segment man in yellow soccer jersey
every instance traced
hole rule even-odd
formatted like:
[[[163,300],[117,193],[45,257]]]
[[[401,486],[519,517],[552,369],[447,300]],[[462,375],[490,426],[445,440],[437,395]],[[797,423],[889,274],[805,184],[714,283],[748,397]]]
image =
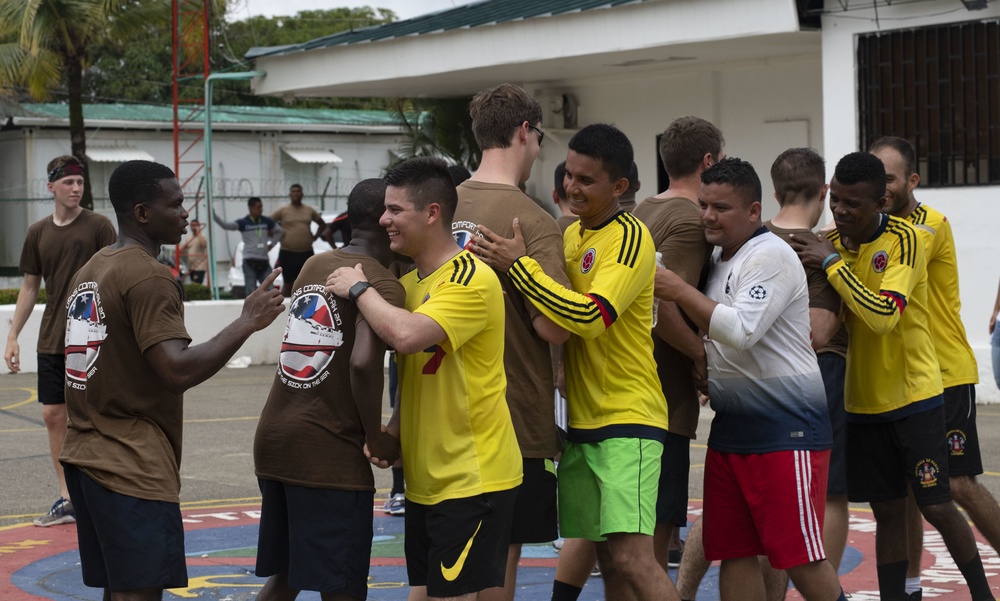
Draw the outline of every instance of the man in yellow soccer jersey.
[[[653,544],[660,462],[667,426],[667,409],[652,353],[652,313],[655,254],[649,230],[636,218],[623,210],[617,201],[629,186],[628,174],[634,157],[629,138],[611,125],[597,124],[583,128],[570,139],[566,163],[565,186],[572,212],[580,216],[580,227],[570,227],[564,235],[566,271],[573,288],[562,287],[526,254],[518,222],[514,221],[514,238],[510,241],[481,226],[484,237],[473,239],[475,252],[494,268],[507,272],[516,287],[551,320],[575,335],[564,345],[569,419],[568,435],[559,469],[559,515],[563,537],[596,540],[598,557],[608,599],[678,599],[675,588],[654,557]]]
[[[359,267],[337,269],[327,280],[327,290],[356,303],[376,334],[397,352],[400,376],[400,401],[388,426],[389,433],[400,438],[406,473],[405,551],[412,601],[427,599],[473,598],[484,589],[503,586],[514,503],[522,477],[522,460],[505,396],[503,292],[493,271],[455,243],[451,228],[458,196],[445,162],[424,157],[407,160],[386,174],[385,211],[379,223],[388,231],[392,251],[411,257],[417,268],[401,278],[406,294],[405,309],[392,306],[374,290]],[[387,468],[388,464],[373,456],[372,462]]]
[[[923,239],[927,266],[929,322],[944,389],[945,432],[948,449],[949,476],[953,498],[966,512],[994,549],[1000,549],[1000,509],[995,498],[976,478],[983,470],[976,420],[975,385],[978,381],[978,370],[974,354],[968,342],[960,314],[961,305],[955,244],[950,222],[938,211],[916,200],[913,190],[919,185],[920,177],[916,170],[916,154],[910,142],[903,138],[888,136],[875,141],[869,151],[881,160],[886,170],[887,182],[885,212],[911,223]],[[911,511],[909,524],[910,562],[907,587],[912,599],[918,599],[920,564],[922,549],[923,525],[919,512]]]
[[[869,153],[850,153],[838,163],[829,189],[830,205],[837,227],[827,238],[795,234],[790,241],[806,266],[819,266],[845,302],[849,338],[845,394],[848,425],[846,434],[849,501],[870,503],[877,525],[876,557],[879,586],[882,600],[906,601],[905,583],[907,568],[907,489],[911,490],[921,513],[940,533],[967,582],[973,601],[993,600],[973,533],[953,502],[950,494],[948,451],[945,445],[944,404],[942,381],[929,324],[927,272],[924,243],[911,223],[881,212],[885,204],[886,172],[879,158]]]

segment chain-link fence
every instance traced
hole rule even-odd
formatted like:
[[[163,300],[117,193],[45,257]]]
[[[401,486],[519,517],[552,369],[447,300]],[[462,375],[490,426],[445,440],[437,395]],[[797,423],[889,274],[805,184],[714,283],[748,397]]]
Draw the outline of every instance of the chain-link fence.
[[[304,194],[303,202],[319,210],[327,221],[347,210],[347,196],[360,178],[340,176],[320,179],[304,179],[292,181],[283,179],[267,180],[243,178],[214,180],[213,204],[219,217],[227,221],[233,221],[247,214],[247,199],[253,196],[262,198],[265,216],[288,202],[288,189],[293,184],[301,184]],[[27,187],[35,193],[30,198],[0,198],[0,268],[9,275],[18,265],[25,235],[29,225],[51,214],[53,209],[52,199],[45,186],[46,180],[31,180]],[[210,218],[202,186],[203,180],[190,182],[185,190],[186,202],[189,212],[189,220],[196,220],[206,223]],[[227,268],[240,239],[239,233],[215,228],[215,251],[219,270]],[[117,226],[113,208],[105,195],[101,197],[95,189],[94,210],[110,219]],[[164,250],[174,256],[172,247]]]

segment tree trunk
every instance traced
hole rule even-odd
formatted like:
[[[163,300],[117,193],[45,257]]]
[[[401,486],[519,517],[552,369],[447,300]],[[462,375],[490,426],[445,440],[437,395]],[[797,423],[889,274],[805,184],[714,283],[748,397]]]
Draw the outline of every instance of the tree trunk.
[[[85,154],[86,150],[86,133],[84,120],[82,96],[82,84],[83,56],[70,51],[65,58],[67,73],[69,112],[69,122],[71,145],[71,153],[80,161],[84,168],[84,188],[80,206],[93,211],[93,199],[89,174],[89,165]]]

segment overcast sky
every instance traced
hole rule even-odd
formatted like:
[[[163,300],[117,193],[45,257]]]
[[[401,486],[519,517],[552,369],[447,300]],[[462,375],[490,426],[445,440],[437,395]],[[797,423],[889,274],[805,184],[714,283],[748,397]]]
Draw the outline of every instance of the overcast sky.
[[[352,0],[240,0],[234,3],[228,18],[234,20],[242,20],[251,16],[289,16],[303,10],[330,9],[340,7],[353,7],[370,6],[374,8],[385,8],[393,11],[401,20],[470,3],[476,0],[374,0],[369,2]]]

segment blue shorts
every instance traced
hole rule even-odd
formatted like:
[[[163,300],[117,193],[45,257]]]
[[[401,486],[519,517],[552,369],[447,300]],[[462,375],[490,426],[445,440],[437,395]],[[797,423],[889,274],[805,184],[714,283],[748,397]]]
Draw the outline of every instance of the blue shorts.
[[[303,487],[265,479],[257,479],[263,496],[258,540],[256,576],[266,577],[281,573],[287,573],[289,587],[298,590],[309,590],[324,593],[345,593],[357,599],[366,600],[373,531],[373,493],[369,491],[338,490]]]
[[[832,428],[833,442],[830,455],[826,496],[847,495],[846,430],[847,418],[844,399],[844,393],[846,373],[846,359],[835,353],[820,353],[817,357],[827,399],[828,411]]]
[[[974,384],[964,384],[943,389],[946,437],[949,454],[949,475],[954,476],[974,476],[984,473],[976,421],[976,393]]]
[[[688,486],[689,482],[690,462],[690,438],[667,432],[662,455],[656,506],[656,524],[667,524],[680,527],[687,526]]]
[[[113,492],[97,483],[74,465],[63,463],[66,481],[76,515],[79,546],[84,584],[90,587],[106,588],[113,592],[120,592],[151,588],[185,588],[188,583],[184,551],[184,535],[179,504],[141,499]]]
[[[882,502],[901,499],[907,496],[907,485],[912,489],[918,506],[926,506],[950,501],[949,456],[945,440],[944,408],[941,405],[888,422],[849,422],[846,430],[849,496],[851,502]]]
[[[65,368],[65,355],[59,354],[37,354],[37,361],[38,368],[37,375],[37,385],[38,401],[44,405],[56,405],[65,404],[65,383],[66,379]]]

